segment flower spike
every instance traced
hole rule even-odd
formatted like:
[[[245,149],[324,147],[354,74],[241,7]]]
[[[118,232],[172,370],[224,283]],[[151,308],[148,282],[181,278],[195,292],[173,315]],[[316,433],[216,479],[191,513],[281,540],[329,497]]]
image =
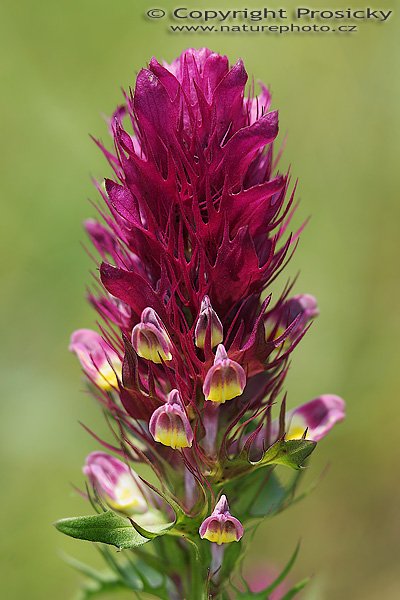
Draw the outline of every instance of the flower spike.
[[[246,376],[243,368],[236,362],[229,358],[223,345],[220,344],[217,349],[214,364],[207,373],[204,381],[203,392],[206,400],[221,404],[242,394],[246,384]]]
[[[199,529],[199,533],[201,538],[217,544],[219,545],[239,541],[242,537],[245,530],[239,520],[231,515],[229,511],[229,507],[226,496],[222,495],[215,507],[211,515],[204,520]]]
[[[141,318],[141,322],[134,327],[132,333],[132,344],[138,355],[143,358],[160,365],[163,361],[167,362],[172,360],[172,344],[164,325],[155,310],[148,307],[142,313]]]
[[[324,395],[291,411],[286,411],[285,381],[292,351],[299,345],[318,309],[315,297],[305,294],[290,297],[293,284],[289,282],[279,295],[273,295],[271,286],[291,257],[303,228],[293,232],[290,223],[297,205],[290,173],[276,170],[281,153],[275,145],[279,129],[277,110],[270,111],[271,97],[264,85],[256,97],[253,83],[246,94],[248,77],[242,59],[231,65],[228,58],[205,48],[189,48],[170,64],[153,59],[138,74],[134,84],[108,122],[113,142],[110,149],[97,142],[115,175],[96,186],[105,206],[99,209],[100,223],[90,219],[85,227],[100,259],[98,284],[88,299],[97,312],[103,336],[85,329],[72,334],[70,349],[76,353],[91,383],[90,391],[103,407],[113,438],[110,443],[89,430],[107,451],[125,455],[127,464],[101,451],[88,456],[84,470],[94,490],[88,496],[95,509],[110,508],[93,515],[60,520],[56,527],[68,535],[137,552],[137,559],[160,575],[160,593],[168,599],[229,595],[237,578],[230,570],[236,562],[225,545],[240,540],[253,520],[271,514],[271,502],[263,502],[260,493],[272,471],[280,492],[276,513],[293,502],[293,485],[280,475],[280,468],[301,469],[321,438],[344,417],[344,402],[336,396]],[[135,560],[108,560],[116,583],[131,586],[137,579]],[[132,468],[150,467],[157,482],[144,481]],[[192,548],[200,543],[199,536],[212,544],[202,543],[194,568],[190,570]],[[230,514],[228,503],[221,490],[228,491],[240,520]],[[139,546],[153,543],[153,549],[142,551]],[[165,544],[154,539],[163,534]]]
[[[223,326],[217,314],[212,307],[209,297],[205,295],[201,303],[200,313],[195,328],[195,343],[198,348],[204,348],[205,344],[207,330],[210,328],[211,342],[211,348],[213,348],[223,341]]]
[[[155,410],[150,419],[149,426],[149,430],[155,441],[175,449],[191,447],[193,442],[194,434],[187,416],[184,410],[181,398],[178,390],[174,389],[168,395],[167,401],[165,405]]]

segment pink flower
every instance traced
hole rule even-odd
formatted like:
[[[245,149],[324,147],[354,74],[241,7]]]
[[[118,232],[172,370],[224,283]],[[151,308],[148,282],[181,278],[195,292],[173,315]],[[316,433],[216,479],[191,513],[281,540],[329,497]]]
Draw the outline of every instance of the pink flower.
[[[118,378],[120,378],[122,365],[117,353],[107,344],[99,334],[91,330],[85,329],[81,329],[76,331],[72,334],[69,349],[77,355],[82,367],[89,378],[99,387],[105,390],[113,388],[118,388]]]
[[[183,404],[178,390],[174,389],[168,395],[167,403],[155,410],[150,419],[149,426],[149,430],[154,439],[161,444],[172,447],[173,449],[191,447],[194,435],[188,418],[183,408]]]
[[[211,515],[204,520],[200,527],[199,532],[201,538],[208,540],[219,545],[238,541],[242,538],[244,531],[243,527],[239,520],[231,515],[229,511],[229,506],[225,495],[222,495],[215,507]]]
[[[327,435],[334,425],[345,418],[345,404],[342,398],[336,395],[326,394],[312,400],[290,411],[286,415],[286,439],[298,439],[302,437],[307,428],[306,438],[317,442]]]
[[[160,363],[172,360],[172,344],[164,325],[155,311],[151,308],[146,308],[142,313],[140,323],[133,328],[132,335],[132,344],[139,356],[156,363]]]
[[[298,407],[287,412],[285,416],[285,440],[294,440],[303,438],[317,442],[324,438],[330,431],[334,425],[345,419],[345,401],[337,395],[327,394],[318,397]],[[255,436],[252,434],[247,434],[242,441],[241,448],[250,439],[252,439],[250,452],[253,460],[259,460],[262,454],[267,448],[278,440],[279,436],[279,420],[277,419],[271,422],[268,439],[266,436],[266,428],[262,427]]]
[[[139,478],[127,465],[116,458],[103,452],[94,452],[88,455],[83,471],[101,498],[114,510],[129,515],[146,513],[148,509],[148,501],[142,488]]]
[[[206,400],[221,404],[242,394],[246,383],[246,376],[242,366],[229,358],[223,345],[221,343],[217,349],[213,366],[208,371],[204,381],[203,390]]]

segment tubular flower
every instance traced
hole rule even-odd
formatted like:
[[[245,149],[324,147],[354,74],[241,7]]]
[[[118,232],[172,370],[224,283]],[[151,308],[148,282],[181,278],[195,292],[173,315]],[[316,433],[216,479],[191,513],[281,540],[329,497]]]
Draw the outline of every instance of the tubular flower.
[[[246,384],[246,376],[242,367],[236,362],[228,358],[225,348],[221,343],[217,349],[213,366],[208,371],[204,381],[203,390],[206,400],[218,403],[224,403],[242,394]]]
[[[105,390],[118,387],[118,379],[121,375],[121,361],[116,353],[103,339],[98,333],[87,329],[81,329],[76,331],[72,334],[69,349],[77,355],[82,367],[89,378],[99,387]]]
[[[174,449],[181,448],[191,447],[193,440],[193,432],[188,419],[182,407],[182,402],[179,392],[175,389],[168,394],[168,398],[166,404],[155,411],[150,418],[149,427],[150,432],[155,441],[159,442]]]
[[[223,341],[223,326],[218,316],[212,307],[209,297],[206,295],[201,302],[200,313],[196,323],[195,332],[195,343],[198,348],[204,348],[206,340],[207,330],[209,330],[211,348],[213,348]]]
[[[286,418],[286,439],[300,439],[306,431],[306,438],[317,442],[327,435],[334,425],[345,418],[345,405],[343,399],[335,395],[326,394],[314,399],[311,401],[302,405],[287,413]]]
[[[112,456],[102,452],[94,452],[88,455],[83,471],[99,495],[111,508],[119,512],[129,515],[145,513],[148,509],[148,502],[142,490],[137,476],[126,464]]]
[[[142,313],[140,322],[132,329],[132,344],[138,355],[155,363],[161,363],[164,361],[172,361],[172,356],[171,352],[172,348],[171,341],[165,328],[161,320],[153,308],[146,308]]]
[[[211,515],[204,520],[200,527],[199,532],[201,538],[208,540],[219,545],[239,541],[243,536],[244,530],[242,525],[239,520],[231,515],[229,511],[229,506],[225,495],[222,495],[215,507]]]
[[[344,416],[344,402],[335,396],[323,396],[286,414],[284,391],[291,355],[318,311],[315,299],[307,294],[289,297],[294,283],[289,283],[280,294],[272,296],[271,286],[291,256],[303,228],[291,230],[295,191],[288,174],[277,171],[278,112],[271,109],[271,96],[263,84],[257,96],[253,87],[245,94],[248,76],[241,60],[230,66],[228,58],[206,49],[188,49],[169,65],[153,59],[138,74],[135,84],[109,121],[113,149],[96,142],[110,164],[114,176],[96,185],[104,205],[99,211],[102,223],[89,219],[85,228],[99,256],[99,285],[88,297],[101,322],[102,336],[84,329],[73,334],[70,347],[77,355],[92,385],[89,389],[104,410],[113,435],[111,442],[92,434],[103,447],[125,457],[126,464],[100,451],[89,456],[84,469],[96,493],[88,494],[98,514],[60,521],[56,527],[71,536],[130,549],[127,560],[115,570],[116,582],[132,590],[144,565],[159,572],[162,598],[235,597],[229,581],[234,559],[223,545],[241,539],[247,524],[270,513],[269,489],[280,489],[276,513],[291,503],[295,487],[279,474],[284,467],[298,470],[330,428]],[[230,514],[226,497],[222,496],[211,515],[205,518],[222,489],[228,489],[235,516]],[[151,470],[151,482],[137,477],[132,467]],[[166,536],[148,552],[144,545],[160,535]],[[140,592],[158,595],[142,578]],[[199,560],[191,560],[193,546],[198,546]],[[200,543],[199,535],[214,544]],[[147,509],[149,499],[156,511]]]

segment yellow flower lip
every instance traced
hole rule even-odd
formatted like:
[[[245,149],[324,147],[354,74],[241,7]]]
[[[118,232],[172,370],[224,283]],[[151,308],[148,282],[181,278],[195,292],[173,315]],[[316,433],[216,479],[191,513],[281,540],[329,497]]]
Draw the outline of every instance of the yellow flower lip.
[[[139,356],[154,363],[159,364],[172,360],[172,354],[168,351],[166,352],[159,342],[157,336],[151,331],[142,329],[137,338],[136,351]]]
[[[137,484],[134,480],[131,474],[124,474],[119,477],[118,482],[114,488],[113,493],[113,497],[108,496],[107,501],[108,505],[115,510],[128,514],[140,514],[147,511],[147,502]]]
[[[175,449],[180,449],[192,446],[194,436],[193,431],[186,413],[184,407],[179,391],[175,389],[168,394],[167,401],[164,405],[155,410],[150,419],[149,426],[149,430],[155,441]]]
[[[146,308],[142,313],[140,322],[132,329],[132,345],[139,356],[156,364],[160,364],[163,362],[168,362],[172,360],[172,343],[164,325],[160,318],[154,310],[150,308]]]
[[[107,361],[99,370],[95,382],[97,386],[106,391],[113,388],[118,390],[118,378],[121,378],[122,372],[122,366],[120,362],[110,365]]]
[[[211,515],[204,520],[199,529],[200,537],[218,545],[230,543],[239,541],[242,538],[244,531],[243,527],[239,520],[231,515],[229,511],[229,506],[225,495],[222,495],[215,507]]]
[[[91,381],[102,390],[118,389],[118,381],[121,377],[122,371],[122,366],[120,358],[114,349],[97,332],[86,329],[81,329],[76,331],[72,334],[69,348],[76,354],[81,364],[83,369]]]
[[[206,400],[221,404],[242,394],[246,383],[246,376],[242,366],[229,358],[223,345],[219,344],[213,365],[207,373],[204,381],[203,390]]]
[[[203,536],[203,539],[206,539],[211,542],[220,545],[233,542],[238,541],[236,529],[232,522],[228,520],[224,523],[221,523],[215,520],[209,524],[207,530]]]

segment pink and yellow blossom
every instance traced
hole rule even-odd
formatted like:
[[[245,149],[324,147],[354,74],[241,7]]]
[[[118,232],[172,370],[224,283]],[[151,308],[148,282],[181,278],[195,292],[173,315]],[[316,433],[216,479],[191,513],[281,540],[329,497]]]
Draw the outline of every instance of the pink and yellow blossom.
[[[121,376],[122,363],[116,352],[110,345],[106,343],[100,335],[94,331],[86,329],[81,329],[76,331],[72,334],[69,349],[76,354],[86,375],[100,388],[106,390],[114,388],[118,388],[118,380]]]
[[[246,375],[244,370],[241,365],[229,358],[224,346],[220,344],[217,349],[213,365],[208,371],[205,378],[203,386],[203,392],[206,399],[215,403],[222,404],[242,394],[246,384]]]
[[[234,542],[238,542],[243,537],[244,531],[243,526],[237,518],[233,517],[229,511],[229,506],[225,495],[222,495],[210,516],[205,519],[201,525],[199,531],[200,537],[218,545]]]
[[[149,422],[149,430],[155,441],[175,449],[191,447],[193,442],[194,435],[188,418],[183,408],[183,404],[178,390],[174,389],[168,395],[167,402],[156,410],[152,415]]]

